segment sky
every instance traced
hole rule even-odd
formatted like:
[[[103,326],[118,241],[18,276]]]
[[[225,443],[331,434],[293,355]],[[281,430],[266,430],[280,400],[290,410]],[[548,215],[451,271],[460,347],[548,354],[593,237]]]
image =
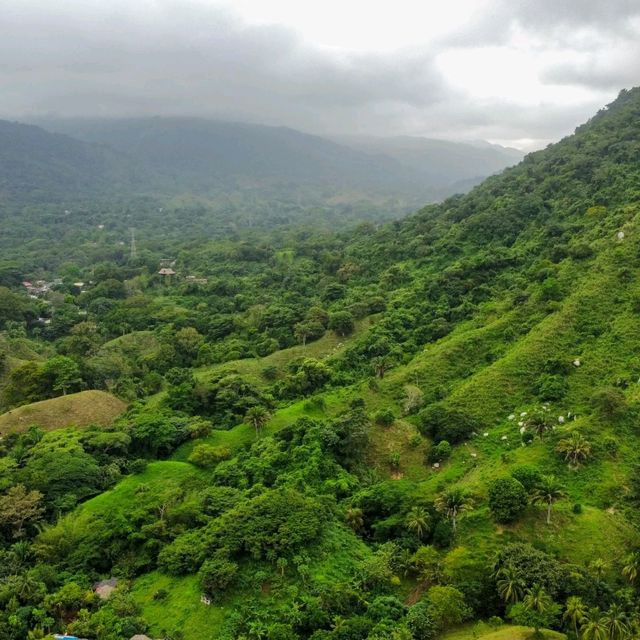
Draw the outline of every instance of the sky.
[[[614,98],[620,89],[640,85],[640,0],[233,0],[0,0],[0,117],[21,120],[48,117],[194,116],[288,126],[317,134],[415,135],[460,140],[486,140],[526,150],[539,148],[566,135]]]

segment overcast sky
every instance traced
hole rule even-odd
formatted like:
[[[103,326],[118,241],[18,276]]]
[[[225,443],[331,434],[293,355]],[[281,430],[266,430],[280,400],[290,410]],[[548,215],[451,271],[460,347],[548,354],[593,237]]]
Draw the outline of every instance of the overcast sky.
[[[317,133],[409,134],[458,139],[485,139],[526,149],[539,147],[568,133],[618,94],[619,89],[640,84],[640,0],[233,0],[0,0],[0,118],[26,119],[38,116],[102,116],[193,115],[289,126]]]

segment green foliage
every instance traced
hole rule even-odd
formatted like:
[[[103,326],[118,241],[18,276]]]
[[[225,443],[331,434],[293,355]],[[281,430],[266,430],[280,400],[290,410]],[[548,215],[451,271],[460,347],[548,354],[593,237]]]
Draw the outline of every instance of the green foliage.
[[[515,521],[522,514],[528,503],[528,494],[523,485],[515,477],[504,477],[496,480],[490,485],[488,493],[489,505],[493,516],[496,521],[500,523],[509,523]]]

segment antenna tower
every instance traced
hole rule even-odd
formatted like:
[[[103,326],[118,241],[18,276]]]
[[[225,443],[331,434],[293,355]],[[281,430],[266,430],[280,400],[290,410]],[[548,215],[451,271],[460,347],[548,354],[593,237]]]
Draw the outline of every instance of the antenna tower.
[[[135,228],[130,226],[130,260],[137,260],[137,251],[135,233]]]

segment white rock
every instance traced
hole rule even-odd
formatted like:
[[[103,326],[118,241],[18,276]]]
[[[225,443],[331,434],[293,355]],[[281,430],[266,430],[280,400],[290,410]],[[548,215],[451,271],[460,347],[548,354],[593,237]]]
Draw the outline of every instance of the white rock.
[[[561,424],[565,423],[565,417],[563,416],[558,416],[558,422]]]
[[[576,367],[580,367],[581,365],[581,361],[579,359],[575,359],[573,362],[573,365]]]
[[[524,434],[526,430],[526,427],[522,426],[519,431],[520,431],[520,434]]]
[[[484,432],[483,435],[484,437],[488,437],[489,435],[489,433],[488,432]]]
[[[524,422],[520,421],[519,423],[518,421],[518,426],[520,427],[524,427]]]
[[[515,414],[511,414],[508,416],[508,420],[510,420],[510,421],[514,419],[515,418]]]
[[[521,412],[520,415],[520,417],[524,417],[527,416],[527,412],[525,411],[526,412]]]
[[[618,241],[622,241],[624,239],[625,235],[623,231],[620,231],[617,233],[617,237]]]
[[[470,454],[472,458],[477,458],[477,453],[472,453]]]
[[[503,439],[503,441],[508,439],[509,438],[505,435],[504,434],[501,438],[502,441]]]
[[[440,463],[436,462],[432,464],[433,468],[438,469],[440,467]]]

